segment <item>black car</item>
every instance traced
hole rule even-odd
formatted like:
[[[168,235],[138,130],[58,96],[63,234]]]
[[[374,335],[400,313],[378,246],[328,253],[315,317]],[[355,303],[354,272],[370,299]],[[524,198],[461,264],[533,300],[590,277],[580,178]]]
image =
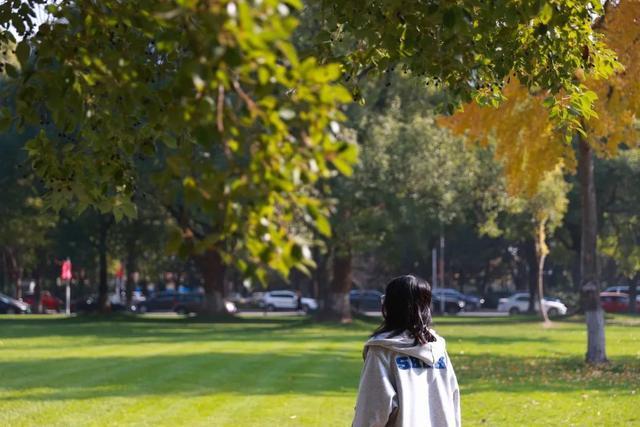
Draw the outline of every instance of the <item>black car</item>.
[[[147,298],[146,300],[139,303],[135,307],[137,308],[134,310],[140,313],[155,312],[166,312],[173,311],[176,301],[177,293],[173,292],[159,292]]]
[[[186,314],[199,311],[203,303],[204,299],[203,294],[193,293],[178,293],[165,291],[156,294],[139,303],[135,307],[135,311],[140,313],[155,312],[175,312],[181,314]]]
[[[0,294],[0,314],[25,314],[30,313],[30,306],[23,302],[15,299],[3,294]]]
[[[70,306],[72,312],[81,313],[93,313],[99,311],[99,302],[98,296],[90,296],[88,297],[79,299],[72,302],[71,307]],[[109,308],[110,312],[123,312],[127,310],[124,304],[109,302]]]
[[[380,311],[382,306],[382,299],[384,294],[382,292],[375,290],[351,290],[349,296],[350,304],[353,310],[358,311]]]
[[[204,303],[204,295],[197,293],[186,293],[184,294],[178,294],[173,310],[174,311],[179,314],[186,314],[195,313],[200,312]]]
[[[462,299],[454,297],[447,295],[432,295],[432,312],[435,313],[441,314],[445,313],[450,314],[456,314],[464,309],[467,303]]]
[[[465,302],[462,306],[465,311],[474,311],[480,309],[484,303],[484,299],[480,298],[476,296],[464,294],[454,289],[450,288],[437,288],[433,290],[433,297],[440,297],[444,296],[447,300],[455,300]]]

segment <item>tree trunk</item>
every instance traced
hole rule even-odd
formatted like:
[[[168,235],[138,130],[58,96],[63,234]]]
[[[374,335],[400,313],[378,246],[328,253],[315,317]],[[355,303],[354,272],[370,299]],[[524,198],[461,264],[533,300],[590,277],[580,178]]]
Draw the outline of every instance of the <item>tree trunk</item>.
[[[545,323],[549,323],[549,319],[548,314],[544,308],[543,304],[544,294],[544,284],[543,280],[544,276],[544,263],[549,250],[546,244],[546,238],[545,229],[546,219],[538,223],[535,242],[537,269],[537,297],[538,305],[542,319]]]
[[[137,266],[137,253],[136,242],[135,235],[133,232],[130,237],[127,241],[127,253],[125,266],[126,274],[125,295],[126,307],[131,307],[132,303],[132,296],[135,285],[135,274]]]
[[[109,220],[104,216],[100,216],[100,224],[98,245],[99,259],[99,276],[98,299],[98,310],[102,313],[107,313],[109,310],[108,287],[107,264],[107,240],[109,227],[111,226],[111,220]]]
[[[584,310],[588,337],[586,361],[591,364],[601,364],[607,362],[605,342],[605,329],[604,314],[601,306],[599,294],[600,290],[597,261],[597,233],[596,198],[594,172],[594,160],[593,149],[583,138],[579,137],[579,159],[578,170],[580,183],[582,220],[580,264],[581,290],[582,305]]]
[[[41,287],[42,278],[38,271],[35,275],[34,279],[35,283],[34,292],[34,305],[32,308],[32,312],[35,314],[41,314],[45,311],[43,310],[42,297],[42,285]]]
[[[634,314],[637,312],[636,307],[637,305],[636,300],[638,292],[637,291],[637,282],[639,278],[640,275],[636,274],[636,275],[631,281],[629,285],[629,313]]]
[[[2,256],[2,285],[0,289],[3,293],[7,293],[6,288],[9,281],[8,268],[7,262],[6,259],[6,254],[4,250],[3,249],[0,253]]]
[[[332,265],[335,254],[335,248],[329,243],[323,266],[324,270],[318,272],[319,297],[320,297],[319,309],[317,314],[318,320],[325,320],[331,317],[330,315],[331,311],[330,307],[331,307],[331,270]]]
[[[205,294],[204,302],[200,314],[207,316],[212,316],[226,313],[224,302],[224,278],[226,270],[226,266],[222,258],[216,249],[210,249],[201,255],[196,256],[195,261],[203,277]]]
[[[22,280],[22,269],[19,265],[17,258],[13,250],[10,248],[6,251],[6,255],[9,261],[7,264],[8,270],[8,275],[13,282],[15,287],[15,299],[21,300],[22,296],[21,284]]]
[[[445,260],[445,240],[444,233],[442,225],[441,227],[439,241],[439,248],[438,271],[438,287],[442,288],[446,287]]]
[[[327,318],[334,320],[338,320],[343,323],[348,323],[352,321],[349,297],[349,293],[352,283],[352,257],[351,248],[347,247],[341,251],[337,252],[333,259],[333,278],[330,291],[329,300],[329,304],[326,311]]]
[[[527,263],[527,278],[529,297],[529,305],[527,310],[530,314],[535,312],[535,303],[538,295],[537,288],[538,278],[539,262],[537,254],[537,245],[535,239],[530,239],[525,242],[524,246]]]
[[[325,253],[321,253],[320,249],[316,247],[314,250],[314,259],[317,266],[313,273],[313,297],[319,301],[324,302],[324,294],[327,293],[328,281],[328,262],[331,256],[330,250]],[[324,307],[320,307],[322,310]]]
[[[549,323],[549,319],[548,314],[546,310],[544,310],[543,302],[544,296],[544,284],[543,280],[544,268],[544,263],[547,255],[542,255],[539,259],[538,265],[537,290],[537,294],[538,304],[540,311],[542,320],[546,323]]]

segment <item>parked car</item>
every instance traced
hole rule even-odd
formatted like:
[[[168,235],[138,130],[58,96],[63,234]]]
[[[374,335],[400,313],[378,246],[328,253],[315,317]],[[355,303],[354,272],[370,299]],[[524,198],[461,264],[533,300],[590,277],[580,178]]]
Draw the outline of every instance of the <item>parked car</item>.
[[[295,310],[297,307],[297,294],[292,291],[283,290],[279,291],[271,291],[264,294],[259,305],[269,311],[282,310]],[[301,299],[302,310],[306,312],[316,310],[318,306],[316,299],[303,297]]]
[[[614,286],[608,287],[602,292],[604,292],[623,293],[629,295],[630,293],[630,287],[627,285],[618,285]],[[637,289],[637,300],[640,301],[640,286],[638,286]]]
[[[382,299],[384,295],[383,293],[377,290],[351,290],[349,294],[349,299],[352,309],[356,311],[381,311],[382,305]]]
[[[615,292],[609,292],[605,291],[605,292],[600,293],[601,305],[604,311],[610,313],[629,312],[629,295],[625,293]],[[640,295],[636,300],[636,312],[640,312]]]
[[[195,293],[188,293],[182,294],[182,293],[175,296],[174,304],[171,311],[181,314],[185,315],[198,312],[201,309],[204,302],[204,295]]]
[[[442,314],[446,313],[451,314],[456,314],[464,309],[467,303],[462,299],[456,296],[442,294],[439,295],[434,295],[432,298],[432,312]]]
[[[611,286],[606,288],[603,292],[618,293],[623,293],[628,294],[629,292],[629,286],[627,285],[614,285],[616,286]]]
[[[502,298],[499,300],[498,311],[503,312],[507,312],[512,315],[516,315],[522,313],[526,313],[529,307],[529,293],[516,293],[507,298]],[[549,317],[555,317],[561,315],[565,315],[567,311],[566,305],[556,298],[544,297],[542,303],[544,309]],[[539,310],[537,301],[533,304],[536,311]]]
[[[137,304],[132,307],[132,310],[143,314],[149,312],[173,312],[184,315],[200,312],[204,302],[204,294],[192,292],[186,293],[178,293],[170,291],[164,291],[156,294]],[[236,305],[230,301],[225,301],[225,309],[230,313],[235,313],[237,310]]]
[[[70,308],[71,312],[82,313],[93,313],[99,311],[99,297],[96,295],[92,295],[90,296],[78,299],[72,302]],[[108,298],[109,308],[110,312],[119,312],[128,311],[124,304],[112,302],[112,298]]]
[[[450,288],[435,288],[432,293],[434,297],[439,297],[443,296],[447,299],[455,299],[460,301],[464,301],[464,307],[465,311],[473,311],[477,310],[481,307],[485,300],[476,296],[468,295],[462,293],[454,289]]]
[[[484,295],[484,301],[483,308],[488,309],[497,309],[499,304],[499,300],[502,298],[507,298],[514,293],[511,291],[490,291]]]
[[[22,301],[17,300],[4,294],[0,294],[0,313],[5,314],[26,314],[30,313],[30,306],[26,303]]]
[[[172,310],[178,314],[186,315],[200,312],[204,303],[204,294],[198,293],[180,293],[176,295],[175,304]],[[227,300],[224,302],[225,306],[225,310],[229,313],[237,313],[237,306],[233,301]]]
[[[260,307],[265,294],[265,292],[259,291],[257,292],[253,292],[249,298],[249,304],[254,306],[255,307]]]
[[[134,311],[144,314],[148,312],[173,312],[177,302],[177,293],[173,292],[163,291],[164,292],[159,292],[149,297],[144,301],[140,302],[134,306]]]
[[[59,312],[64,308],[65,303],[47,291],[43,291],[41,294],[41,300],[42,306],[44,310],[50,310],[54,311]],[[27,294],[22,297],[22,301],[32,306],[36,305],[36,299],[35,294]]]

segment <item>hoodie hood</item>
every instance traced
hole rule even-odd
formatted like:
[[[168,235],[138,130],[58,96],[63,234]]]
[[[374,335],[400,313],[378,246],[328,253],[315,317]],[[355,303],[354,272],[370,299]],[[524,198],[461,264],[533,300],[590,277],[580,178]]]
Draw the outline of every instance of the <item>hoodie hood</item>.
[[[415,339],[410,333],[406,331],[401,334],[390,337],[391,333],[385,332],[372,337],[366,343],[362,354],[365,359],[369,347],[375,346],[385,348],[393,351],[399,353],[417,358],[425,362],[430,365],[434,364],[445,352],[445,342],[443,338],[438,335],[432,330],[429,331],[436,337],[436,341],[427,343],[423,345],[419,344],[415,345]]]

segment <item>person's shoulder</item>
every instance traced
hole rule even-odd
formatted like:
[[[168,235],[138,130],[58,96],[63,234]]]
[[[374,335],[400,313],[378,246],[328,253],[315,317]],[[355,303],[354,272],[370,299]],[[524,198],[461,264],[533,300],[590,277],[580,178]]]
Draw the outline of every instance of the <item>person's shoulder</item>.
[[[445,338],[440,335],[433,329],[429,329],[430,332],[436,339],[435,343],[438,343],[435,345],[441,345],[443,348],[446,347],[446,342]]]
[[[378,341],[380,339],[380,335],[373,336],[364,343],[362,354],[365,360],[368,356],[371,357],[384,359],[388,358],[390,351],[389,349],[381,345],[377,345],[376,341],[376,337],[378,337]]]

